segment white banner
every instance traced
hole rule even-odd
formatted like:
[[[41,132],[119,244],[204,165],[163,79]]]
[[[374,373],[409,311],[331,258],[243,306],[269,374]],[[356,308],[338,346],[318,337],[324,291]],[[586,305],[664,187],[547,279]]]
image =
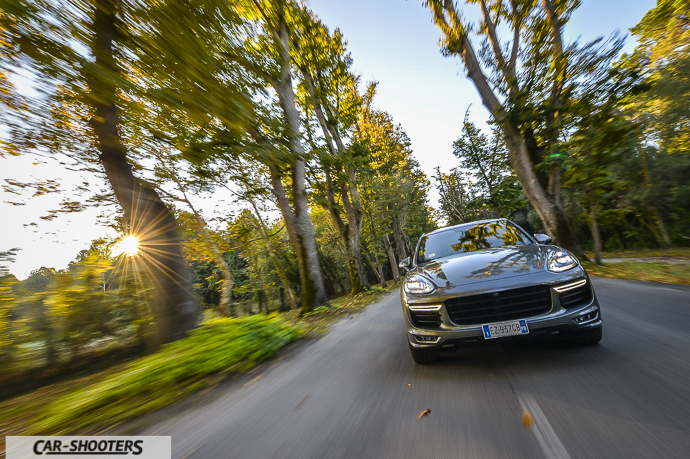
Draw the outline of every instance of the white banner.
[[[131,457],[139,459],[171,459],[171,436],[7,436],[6,441],[6,459],[29,459],[40,458],[44,459],[48,456],[59,456],[63,459],[95,459]]]

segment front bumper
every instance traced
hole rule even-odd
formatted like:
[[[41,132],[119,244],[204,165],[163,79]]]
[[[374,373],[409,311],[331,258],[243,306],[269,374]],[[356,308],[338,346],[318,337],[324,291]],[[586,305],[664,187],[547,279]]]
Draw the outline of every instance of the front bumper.
[[[415,349],[423,349],[445,353],[451,353],[463,347],[473,346],[488,343],[505,343],[537,339],[552,340],[565,340],[575,338],[581,335],[590,333],[603,326],[600,308],[597,298],[588,276],[587,281],[592,294],[590,300],[576,306],[565,308],[560,305],[557,293],[552,290],[552,307],[550,311],[541,315],[525,318],[529,329],[529,334],[489,339],[485,339],[482,329],[482,324],[468,325],[457,325],[452,322],[444,305],[440,307],[441,324],[437,327],[427,327],[416,325],[412,322],[409,307],[420,303],[406,302],[407,297],[403,293],[402,304],[409,343]]]

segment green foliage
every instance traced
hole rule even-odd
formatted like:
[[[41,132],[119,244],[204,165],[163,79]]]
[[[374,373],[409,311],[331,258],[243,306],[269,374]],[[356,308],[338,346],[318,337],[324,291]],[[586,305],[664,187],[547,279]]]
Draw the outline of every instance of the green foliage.
[[[237,319],[216,319],[195,330],[191,335],[166,346],[154,354],[127,366],[120,372],[85,389],[70,393],[56,400],[46,408],[44,417],[32,426],[32,432],[49,432],[56,434],[85,427],[113,424],[164,406],[208,384],[210,376],[244,371],[269,357],[284,345],[298,338],[302,333],[301,327],[288,324],[278,317],[253,316]]]
[[[427,203],[430,184],[426,176],[421,170],[418,161],[414,158],[410,139],[402,126],[396,123],[389,113],[374,106],[374,100],[376,93],[376,83],[370,83],[362,96],[362,102],[358,115],[358,121],[351,147],[361,158],[362,163],[358,171],[360,179],[360,187],[366,218],[363,226],[370,252],[374,252],[374,243],[382,256],[385,252],[380,239],[384,234],[396,232],[396,222],[399,238],[394,236],[394,244],[402,243],[402,247],[396,247],[397,253],[412,253],[419,237],[424,233],[437,227],[434,212]],[[380,240],[374,240],[373,235],[374,231]]]
[[[13,343],[12,328],[11,320],[13,312],[13,303],[14,297],[13,290],[18,282],[15,276],[9,274],[0,276],[0,356],[2,356],[0,367],[12,357],[12,351],[11,347]]]
[[[148,307],[151,289],[146,270],[137,260],[124,257],[110,258],[108,244],[105,240],[96,240],[88,251],[82,251],[68,269],[59,271],[44,267],[34,271],[21,283],[11,275],[0,278],[0,325],[3,329],[0,335],[7,358],[2,361],[5,366],[2,378],[4,382],[57,373],[71,367],[78,368],[95,355],[121,348],[131,348],[139,345],[151,346],[152,320]]]
[[[476,220],[498,217],[507,217],[521,205],[520,198],[521,189],[514,172],[510,165],[508,153],[501,130],[493,126],[491,138],[487,137],[477,126],[468,120],[469,110],[467,111],[463,125],[462,136],[453,143],[453,154],[460,160],[459,165],[446,174],[437,167],[437,174],[434,178],[441,198],[440,205],[442,213],[450,225]]]
[[[32,271],[27,279],[23,281],[19,290],[20,292],[35,293],[45,292],[46,290],[56,275],[56,270],[53,268],[42,267]]]
[[[656,7],[650,10],[631,31],[640,43],[632,55],[622,57],[622,64],[642,74],[646,79],[649,91],[630,94],[628,102],[633,117],[641,123],[648,138],[659,143],[662,149],[672,152],[687,153],[690,149],[690,106],[686,103],[690,96],[690,3],[679,0],[658,0]]]

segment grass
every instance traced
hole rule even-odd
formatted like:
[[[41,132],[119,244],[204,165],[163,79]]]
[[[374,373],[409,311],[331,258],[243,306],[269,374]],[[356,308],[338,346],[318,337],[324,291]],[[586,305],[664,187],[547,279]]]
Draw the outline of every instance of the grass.
[[[331,301],[329,307],[320,307],[299,319],[297,311],[292,311],[283,315],[284,318],[292,323],[299,323],[303,325],[309,336],[316,337],[320,336],[327,332],[328,325],[333,322],[348,315],[352,315],[357,313],[364,309],[367,305],[377,301],[381,295],[390,291],[398,288],[400,284],[396,284],[384,289],[379,286],[370,288],[369,290],[354,296],[344,296]]]
[[[659,282],[690,285],[690,264],[674,264],[654,263],[626,262],[612,263],[601,265],[597,265],[593,263],[584,262],[583,264],[590,275],[609,278],[630,280]]]
[[[665,249],[644,249],[625,251],[604,252],[602,255],[603,258],[619,258],[642,257],[690,257],[690,248],[669,248]],[[589,259],[594,259],[594,253],[592,252],[585,253]]]
[[[322,336],[333,321],[360,311],[367,305],[378,300],[381,295],[397,287],[386,289],[376,287],[353,297],[348,296],[333,300],[329,307],[320,307],[300,319],[296,310],[283,314],[245,316],[237,319],[217,319],[209,321],[197,329],[188,337],[170,344],[154,354],[109,369],[100,373],[51,385],[18,397],[0,403],[0,458],[4,457],[4,441],[6,435],[38,435],[97,434],[135,417],[170,404],[195,392],[215,385],[230,374],[246,372],[290,342],[305,336]]]

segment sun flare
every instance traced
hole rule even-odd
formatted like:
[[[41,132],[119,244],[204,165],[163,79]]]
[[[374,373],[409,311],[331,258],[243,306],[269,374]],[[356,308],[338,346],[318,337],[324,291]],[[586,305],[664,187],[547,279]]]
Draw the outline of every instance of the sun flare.
[[[129,235],[120,240],[114,247],[112,252],[113,256],[125,255],[128,257],[133,257],[139,254],[139,238],[133,235]]]

